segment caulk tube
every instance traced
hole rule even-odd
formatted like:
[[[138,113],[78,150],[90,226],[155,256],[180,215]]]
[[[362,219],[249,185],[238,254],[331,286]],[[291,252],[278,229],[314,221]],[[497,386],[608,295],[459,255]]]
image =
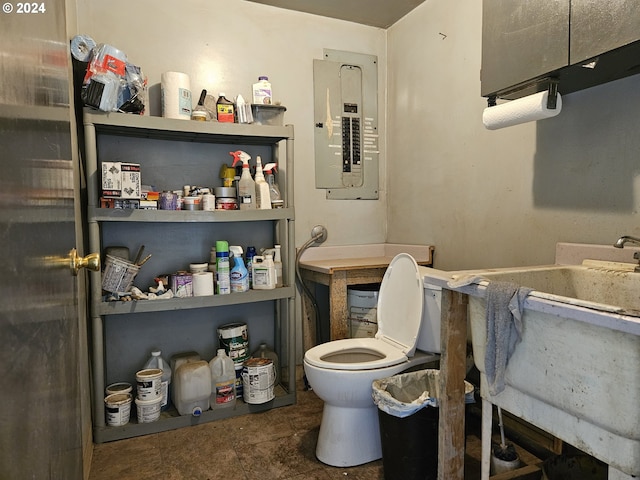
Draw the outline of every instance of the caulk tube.
[[[238,183],[238,197],[239,207],[241,210],[256,209],[256,189],[255,182],[251,176],[249,168],[249,160],[251,157],[244,151],[239,150],[230,153],[234,158],[232,166],[235,166],[239,161],[243,164],[241,177]]]
[[[271,209],[271,200],[269,190],[269,186],[266,181],[263,172],[261,158],[260,156],[256,156],[256,171],[255,175],[256,195],[256,205],[258,209]]]

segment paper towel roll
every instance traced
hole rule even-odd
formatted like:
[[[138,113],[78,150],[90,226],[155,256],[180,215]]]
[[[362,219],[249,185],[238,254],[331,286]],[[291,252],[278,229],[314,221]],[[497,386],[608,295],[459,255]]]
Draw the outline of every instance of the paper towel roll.
[[[199,273],[194,273],[192,279],[193,277],[193,296],[204,296],[213,295],[214,293],[213,272],[201,272]]]
[[[562,106],[561,96],[557,93],[557,102],[555,110],[547,108],[548,91],[545,91],[495,106],[486,108],[483,113],[483,123],[486,128],[490,130],[494,130],[533,121],[554,117],[560,113]]]
[[[189,120],[191,118],[192,104],[190,85],[190,80],[187,74],[179,72],[164,72],[161,76],[162,116],[166,118],[181,119]]]

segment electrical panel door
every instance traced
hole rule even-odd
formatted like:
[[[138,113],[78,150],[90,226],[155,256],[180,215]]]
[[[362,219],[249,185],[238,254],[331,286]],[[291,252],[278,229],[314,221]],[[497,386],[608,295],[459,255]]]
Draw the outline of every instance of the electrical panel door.
[[[325,60],[314,60],[314,131],[316,187],[326,189],[328,199],[378,199],[378,167],[377,86],[377,60],[375,56],[325,50]]]

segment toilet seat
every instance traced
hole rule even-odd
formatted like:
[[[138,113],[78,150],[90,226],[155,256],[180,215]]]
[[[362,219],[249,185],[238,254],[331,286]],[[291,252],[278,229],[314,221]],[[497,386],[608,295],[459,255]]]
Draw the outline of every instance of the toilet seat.
[[[320,368],[336,370],[365,370],[378,369],[402,363],[414,354],[422,317],[424,298],[423,281],[414,258],[405,253],[400,253],[390,262],[382,281],[377,304],[378,330],[374,338],[357,338],[331,341],[309,349],[305,354],[305,362]],[[345,353],[358,358],[346,361]]]
[[[407,356],[396,346],[377,338],[355,338],[332,341],[316,346],[306,352],[304,360],[309,364],[323,369],[346,370],[365,370],[378,369],[394,365],[408,360]],[[358,362],[348,362],[340,361],[340,354],[359,354],[373,358],[370,360]]]

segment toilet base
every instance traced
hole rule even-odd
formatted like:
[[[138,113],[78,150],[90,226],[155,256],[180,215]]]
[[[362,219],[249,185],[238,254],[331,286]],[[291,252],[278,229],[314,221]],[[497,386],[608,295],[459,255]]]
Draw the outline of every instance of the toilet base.
[[[316,451],[316,456],[321,462],[331,466],[342,467],[356,466],[382,458],[382,453],[377,408],[374,404],[370,407],[356,408],[337,407],[325,403],[322,418]],[[354,424],[359,428],[353,429]]]

